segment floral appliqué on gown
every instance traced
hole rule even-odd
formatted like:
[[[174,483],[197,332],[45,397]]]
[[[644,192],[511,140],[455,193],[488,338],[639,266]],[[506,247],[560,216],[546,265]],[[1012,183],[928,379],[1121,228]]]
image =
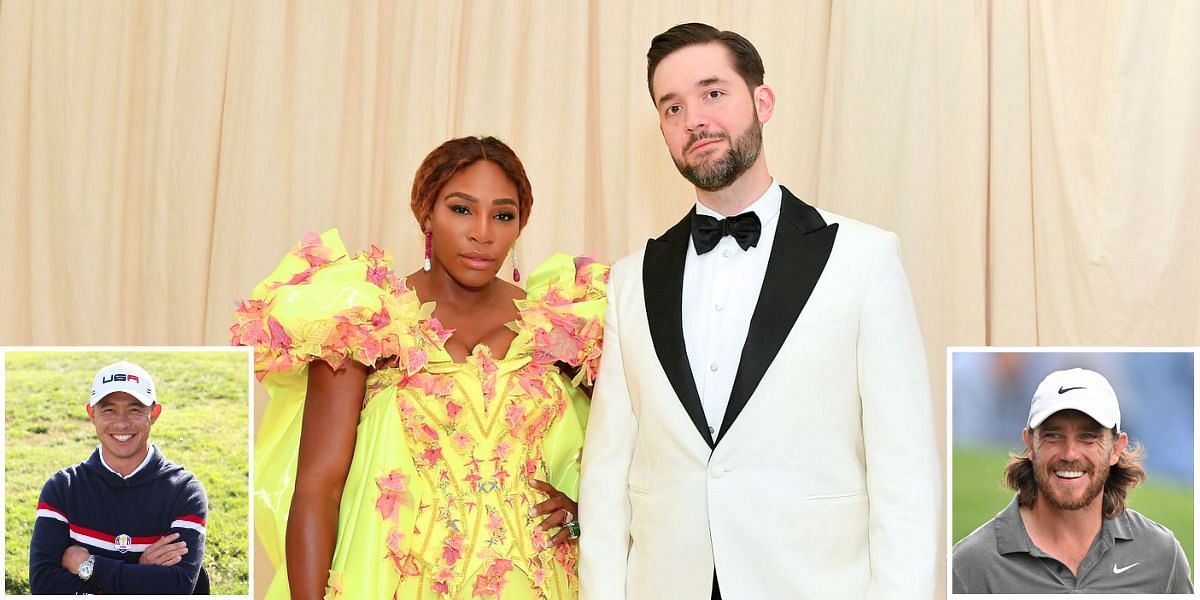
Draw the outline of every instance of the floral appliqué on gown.
[[[376,247],[350,258],[336,231],[307,235],[238,308],[232,343],[254,347],[255,370],[272,398],[259,425],[255,449],[255,529],[277,571],[266,597],[288,597],[284,555],[286,520],[292,496],[309,361],[324,360],[336,369],[349,359],[366,365],[395,364],[369,373],[353,456],[340,507],[336,547],[326,595],[331,598],[443,598],[576,599],[576,545],[548,546],[549,533],[533,531],[543,517],[530,518],[529,509],[545,497],[528,483],[544,479],[572,498],[577,498],[580,454],[589,404],[579,386],[592,384],[599,364],[608,266],[585,259],[557,254],[529,274],[526,299],[518,301],[519,318],[508,325],[517,334],[505,356],[494,356],[487,345],[476,346],[463,362],[455,362],[443,346],[452,333],[433,318],[434,303],[421,303],[414,290],[392,272],[387,255]]]

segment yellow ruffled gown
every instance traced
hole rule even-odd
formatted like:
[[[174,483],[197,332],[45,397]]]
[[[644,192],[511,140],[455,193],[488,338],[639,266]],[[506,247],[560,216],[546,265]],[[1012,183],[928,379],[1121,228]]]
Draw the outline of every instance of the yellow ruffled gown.
[[[386,255],[376,247],[350,258],[335,229],[321,235],[309,234],[239,306],[232,343],[254,346],[256,370],[271,397],[258,431],[255,449],[255,529],[277,572],[266,597],[289,597],[284,557],[286,522],[292,495],[309,361],[321,359],[338,368],[347,359],[374,366],[380,358],[394,357],[399,366],[371,371],[358,426],[355,448],[340,507],[336,547],[326,597],[437,599],[445,598],[576,599],[576,544],[547,547],[548,535],[533,528],[544,517],[530,518],[527,511],[545,497],[528,483],[539,478],[577,499],[579,462],[589,402],[578,386],[592,383],[599,361],[608,266],[557,254],[529,275],[526,299],[517,302],[520,317],[508,326],[518,333],[505,357],[494,357],[486,345],[477,346],[463,362],[454,362],[443,346],[450,333],[433,318],[433,303],[424,303],[391,271]],[[575,378],[563,374],[556,362],[579,367]]]

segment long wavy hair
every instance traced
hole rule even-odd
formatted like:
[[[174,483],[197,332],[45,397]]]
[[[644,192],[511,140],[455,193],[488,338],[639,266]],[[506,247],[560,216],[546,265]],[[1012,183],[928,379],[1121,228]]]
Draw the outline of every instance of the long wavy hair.
[[[1122,515],[1126,508],[1127,493],[1145,479],[1145,471],[1142,465],[1146,454],[1144,447],[1138,442],[1130,440],[1120,455],[1116,464],[1111,466],[1103,490],[1103,517],[1112,518]],[[1030,508],[1039,495],[1032,461],[1027,450],[1010,453],[1003,481],[1005,487],[1016,491],[1019,505]],[[1120,436],[1116,429],[1112,430],[1114,442]]]

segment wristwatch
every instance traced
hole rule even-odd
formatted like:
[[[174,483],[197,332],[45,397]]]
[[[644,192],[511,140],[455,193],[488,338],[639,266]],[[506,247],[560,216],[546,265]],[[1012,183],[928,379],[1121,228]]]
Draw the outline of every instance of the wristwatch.
[[[80,579],[84,581],[89,580],[92,574],[95,561],[95,556],[90,556],[79,565],[77,574]]]

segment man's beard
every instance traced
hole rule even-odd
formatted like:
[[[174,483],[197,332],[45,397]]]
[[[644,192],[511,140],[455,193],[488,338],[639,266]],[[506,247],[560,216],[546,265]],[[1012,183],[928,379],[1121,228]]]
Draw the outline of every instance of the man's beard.
[[[1078,510],[1086,508],[1102,493],[1111,468],[1104,460],[1091,474],[1091,482],[1080,497],[1065,497],[1058,495],[1053,479],[1053,471],[1057,470],[1070,471],[1086,471],[1080,463],[1059,463],[1053,468],[1047,468],[1034,460],[1034,475],[1039,497],[1045,499],[1050,506],[1059,510]]]
[[[746,130],[730,141],[728,133],[711,133],[701,132],[693,135],[683,150],[684,157],[693,145],[704,139],[726,139],[730,146],[724,156],[697,164],[687,163],[685,158],[672,157],[679,172],[696,187],[709,192],[721,190],[729,186],[755,163],[760,153],[762,145],[762,127],[756,113],[752,112],[753,122]]]

